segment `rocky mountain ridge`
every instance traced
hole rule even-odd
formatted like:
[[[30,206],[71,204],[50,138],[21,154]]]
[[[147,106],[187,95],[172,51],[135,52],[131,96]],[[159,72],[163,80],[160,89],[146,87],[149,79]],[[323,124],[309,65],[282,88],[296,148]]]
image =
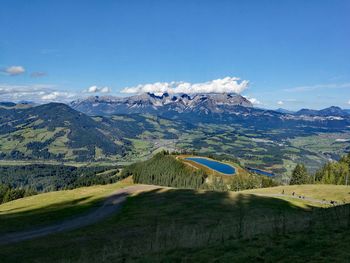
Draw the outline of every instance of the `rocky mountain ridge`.
[[[96,96],[81,100],[73,101],[70,105],[75,109],[88,114],[97,115],[127,114],[130,113],[154,113],[160,111],[174,111],[180,113],[184,112],[219,113],[230,111],[232,111],[235,106],[253,107],[253,104],[246,98],[238,94],[221,94],[217,93],[201,94],[173,94],[165,93],[159,96],[151,93],[146,93],[128,97],[118,97],[106,96],[100,97]]]
[[[166,93],[159,95],[148,93],[127,97],[119,97],[107,96],[99,97],[97,96],[75,101],[70,104],[71,107],[86,114],[91,115],[109,116],[115,114],[152,114],[162,116],[168,118],[185,118],[191,121],[195,120],[200,121],[208,119],[209,122],[219,119],[233,120],[238,118],[247,120],[251,118],[253,122],[265,120],[266,121],[274,119],[276,121],[284,121],[288,120],[299,121],[337,121],[350,119],[350,115],[347,111],[335,106],[320,110],[302,109],[296,112],[284,110],[270,110],[253,107],[253,104],[246,98],[238,94],[218,93],[196,94],[172,94]]]

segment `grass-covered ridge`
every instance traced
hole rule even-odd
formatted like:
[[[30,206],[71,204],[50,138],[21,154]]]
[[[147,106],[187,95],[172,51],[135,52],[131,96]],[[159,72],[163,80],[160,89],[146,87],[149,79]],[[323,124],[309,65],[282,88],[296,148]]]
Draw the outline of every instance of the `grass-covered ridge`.
[[[255,195],[253,191],[249,193],[219,192],[185,189],[163,189],[138,194],[129,198],[119,213],[103,222],[82,229],[40,238],[35,240],[0,247],[0,256],[4,262],[15,262],[24,257],[29,262],[162,262],[166,261],[175,262],[188,261],[207,262],[214,258],[220,261],[232,262],[237,259],[241,261],[257,261],[265,258],[272,261],[285,262],[292,257],[295,262],[301,262],[308,258],[318,261],[344,261],[349,252],[347,227],[349,210],[345,207],[322,208],[306,200],[284,200],[278,197],[274,197]],[[317,198],[316,194],[318,185],[308,185],[310,197]],[[16,215],[16,209],[21,207],[20,203],[14,203],[10,214]],[[331,184],[323,188],[330,192],[337,190]],[[316,252],[324,245],[327,253]],[[46,196],[39,194],[36,198]],[[333,247],[334,242],[340,245]],[[105,189],[110,186],[100,186]],[[24,221],[30,217],[21,219]],[[302,190],[297,188],[297,192]],[[75,204],[79,207],[80,203]]]

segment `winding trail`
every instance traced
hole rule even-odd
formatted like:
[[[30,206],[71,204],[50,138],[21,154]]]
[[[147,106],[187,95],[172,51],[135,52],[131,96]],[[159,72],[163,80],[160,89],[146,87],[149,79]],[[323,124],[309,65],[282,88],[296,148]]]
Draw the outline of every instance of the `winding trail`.
[[[0,245],[5,245],[22,241],[36,238],[52,234],[71,230],[76,229],[93,224],[109,216],[114,213],[119,211],[123,203],[129,195],[139,192],[154,190],[163,188],[164,187],[149,185],[134,185],[120,189],[119,189],[110,195],[101,205],[101,206],[89,212],[79,216],[61,221],[61,222],[48,226],[33,229],[20,232],[16,232],[2,235],[0,237]]]
[[[109,216],[119,211],[127,197],[135,193],[154,190],[157,189],[168,188],[170,187],[166,187],[151,185],[146,185],[138,184],[119,189],[111,194],[99,207],[93,210],[75,217],[64,220],[55,224],[23,231],[5,234],[0,236],[0,245],[6,245],[45,236],[52,234],[68,231],[84,227],[96,223]],[[282,197],[307,201],[327,205],[335,205],[332,202],[308,197],[300,198],[299,196],[295,196],[284,194],[268,194],[254,193],[249,194],[260,196],[276,197],[278,198]]]

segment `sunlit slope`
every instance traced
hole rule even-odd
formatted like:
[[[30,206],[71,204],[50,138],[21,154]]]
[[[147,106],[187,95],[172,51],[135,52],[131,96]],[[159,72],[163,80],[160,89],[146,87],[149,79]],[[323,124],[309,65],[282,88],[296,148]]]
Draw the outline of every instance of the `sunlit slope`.
[[[79,214],[96,206],[109,195],[118,189],[133,184],[129,178],[120,182],[114,184],[85,187],[70,190],[50,192],[15,200],[4,204],[0,205],[0,233],[2,232],[17,231],[35,226],[45,225],[56,222],[65,218]]]
[[[253,194],[255,193],[259,194],[274,195],[278,195],[284,193],[285,197],[293,196],[293,191],[295,196],[303,196],[307,198],[312,198],[320,200],[336,201],[339,203],[344,203],[342,202],[350,203],[350,186],[339,185],[317,184],[312,185],[300,185],[280,186],[276,187],[255,189],[242,191],[242,192],[247,193]]]

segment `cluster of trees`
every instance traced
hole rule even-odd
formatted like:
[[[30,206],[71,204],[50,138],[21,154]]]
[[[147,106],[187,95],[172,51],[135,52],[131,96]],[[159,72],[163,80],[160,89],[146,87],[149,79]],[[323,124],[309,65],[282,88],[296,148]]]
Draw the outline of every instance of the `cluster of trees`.
[[[337,162],[330,162],[324,165],[320,170],[315,173],[315,181],[327,184],[335,184],[350,185],[350,152],[348,155],[344,156]]]
[[[126,177],[132,175],[135,183],[153,184],[158,185],[174,187],[185,188],[192,188],[196,189],[200,188],[204,183],[207,176],[204,171],[200,170],[195,171],[181,162],[177,160],[174,156],[170,155],[169,156],[169,152],[164,151],[157,154],[152,158],[150,160],[133,164],[124,168],[122,173],[122,177]]]
[[[0,204],[4,203],[24,197],[33,195],[37,193],[36,191],[30,188],[14,188],[8,185],[2,184],[0,184]]]
[[[157,154],[151,159],[147,161],[136,163],[124,168],[122,175],[123,177],[132,176],[135,183],[139,183],[161,185],[182,188],[203,189],[221,191],[235,191],[248,189],[274,186],[278,184],[272,179],[264,176],[255,175],[248,173],[228,177],[216,176],[209,176],[202,170],[195,170],[182,162],[177,160],[174,156],[169,154],[166,150]]]
[[[114,183],[124,178],[124,177],[120,176],[119,173],[119,169],[113,169],[107,168],[108,170],[104,172],[99,173],[93,172],[91,172],[82,176],[77,177],[73,184],[70,186],[67,187],[69,188],[76,188],[84,186],[98,185],[102,185]]]
[[[276,186],[279,184],[274,180],[265,176],[247,173],[248,174],[239,174],[223,179],[223,177],[215,177],[210,184],[205,184],[203,188],[211,190],[220,191],[238,191],[250,189],[262,188]]]
[[[313,175],[309,174],[306,168],[303,164],[298,164],[293,171],[290,182],[291,185],[295,184],[320,183],[327,184],[350,185],[350,152],[348,155],[344,156],[338,161],[334,162],[330,162],[326,164],[319,170]]]
[[[112,166],[86,166],[80,167],[61,165],[33,164],[31,165],[23,165],[15,166],[11,165],[5,166],[0,166],[0,183],[8,185],[14,188],[31,188],[39,192],[43,192],[67,189],[71,189],[83,186],[87,186],[99,184],[106,184],[115,182],[120,180],[118,167]]]

